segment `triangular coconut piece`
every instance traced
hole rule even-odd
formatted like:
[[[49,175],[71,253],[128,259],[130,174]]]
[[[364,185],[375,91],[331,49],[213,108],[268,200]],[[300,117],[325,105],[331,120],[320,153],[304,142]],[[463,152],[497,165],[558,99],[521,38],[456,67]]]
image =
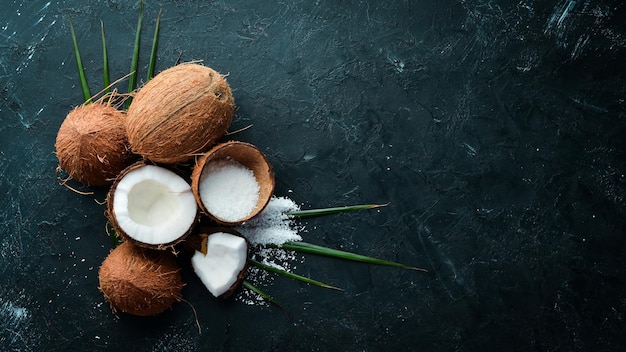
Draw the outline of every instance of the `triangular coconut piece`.
[[[196,250],[195,254],[191,258],[192,267],[197,275],[213,296],[225,298],[231,295],[239,285],[243,279],[247,266],[249,245],[246,239],[239,235],[226,232],[216,232],[208,235],[206,241],[202,241],[202,247],[200,251]]]

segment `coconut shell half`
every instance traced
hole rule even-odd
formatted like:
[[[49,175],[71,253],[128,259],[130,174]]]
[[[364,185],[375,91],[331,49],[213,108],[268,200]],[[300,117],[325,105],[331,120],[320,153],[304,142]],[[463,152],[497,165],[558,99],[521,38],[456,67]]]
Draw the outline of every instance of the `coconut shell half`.
[[[70,177],[88,186],[102,186],[111,184],[118,174],[134,161],[134,157],[130,150],[126,133],[126,129],[124,121],[125,117],[123,113],[110,105],[98,103],[78,106],[67,115],[59,129],[56,139],[55,147],[60,167],[66,170]]]
[[[191,185],[194,196],[198,205],[202,211],[218,224],[230,226],[237,225],[249,220],[261,212],[265,207],[269,201],[273,193],[275,185],[275,178],[273,169],[266,156],[255,146],[248,143],[237,141],[231,141],[218,144],[198,159],[192,173],[192,181]],[[247,215],[237,219],[225,218],[214,212],[210,211],[208,204],[212,199],[202,199],[207,198],[206,194],[202,191],[203,184],[206,180],[209,169],[214,162],[218,162],[224,160],[234,162],[240,164],[252,172],[258,186],[258,197],[255,205]],[[231,202],[236,202],[239,200],[232,198]]]
[[[132,151],[152,161],[162,163],[177,163],[187,161],[211,148],[226,132],[231,123],[234,112],[234,101],[231,90],[223,76],[215,70],[198,64],[189,63],[175,66],[161,72],[140,89],[133,99],[127,113],[127,131]]]
[[[173,303],[181,300],[183,283],[179,267],[172,253],[168,251],[155,251],[138,247],[129,242],[124,242],[110,252],[99,269],[99,288],[113,310],[140,316],[150,316],[159,314],[171,307]]]
[[[175,172],[160,166],[153,165],[140,161],[123,170],[113,184],[107,198],[107,215],[114,229],[119,236],[139,246],[152,249],[168,249],[183,241],[192,231],[198,220],[198,208],[189,184]]]

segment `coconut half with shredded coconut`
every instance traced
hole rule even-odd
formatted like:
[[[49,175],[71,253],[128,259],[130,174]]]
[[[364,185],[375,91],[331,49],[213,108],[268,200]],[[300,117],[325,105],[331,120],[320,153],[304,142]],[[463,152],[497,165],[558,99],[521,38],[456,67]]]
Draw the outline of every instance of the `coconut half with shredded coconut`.
[[[113,227],[121,237],[143,247],[161,249],[169,248],[180,242],[192,231],[198,217],[198,211],[196,202],[188,182],[171,170],[158,166],[139,162],[122,171],[115,181],[107,198],[107,210],[109,219]]]
[[[265,156],[258,148],[251,144],[237,141],[229,141],[216,146],[199,158],[193,169],[191,186],[198,205],[203,212],[218,224],[231,226],[239,224],[252,218],[261,212],[267,204],[273,192],[275,183],[273,169]]]
[[[223,298],[229,298],[239,286],[243,280],[247,271],[249,250],[250,246],[248,241],[237,232],[229,228],[217,228],[204,231],[199,235],[200,241],[199,249],[197,249],[191,259],[191,263],[195,273],[213,296]]]

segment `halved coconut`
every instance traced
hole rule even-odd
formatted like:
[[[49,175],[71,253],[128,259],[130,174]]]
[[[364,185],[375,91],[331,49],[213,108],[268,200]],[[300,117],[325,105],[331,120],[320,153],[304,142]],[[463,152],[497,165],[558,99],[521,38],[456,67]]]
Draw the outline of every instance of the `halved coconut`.
[[[237,141],[230,141],[216,146],[205,154],[197,161],[192,174],[192,190],[199,206],[207,215],[220,224],[225,225],[236,225],[248,220],[262,211],[269,201],[274,189],[275,181],[273,169],[265,156],[258,148],[251,144]]]
[[[248,262],[249,242],[237,232],[229,228],[218,228],[205,231],[199,235],[202,240],[200,247],[191,258],[192,267],[197,275],[213,296],[217,297],[226,298],[230,296],[244,279]]]
[[[108,216],[114,228],[120,236],[140,246],[161,249],[173,246],[184,239],[192,230],[197,218],[197,206],[189,184],[181,177],[174,172],[162,167],[139,162],[127,168],[118,176],[111,189],[107,198]]]
[[[156,315],[170,308],[174,302],[181,300],[183,283],[179,267],[172,253],[167,251],[158,251],[140,248],[127,241],[112,250],[102,264],[99,270],[99,288],[114,311],[120,311],[130,314],[142,316]]]

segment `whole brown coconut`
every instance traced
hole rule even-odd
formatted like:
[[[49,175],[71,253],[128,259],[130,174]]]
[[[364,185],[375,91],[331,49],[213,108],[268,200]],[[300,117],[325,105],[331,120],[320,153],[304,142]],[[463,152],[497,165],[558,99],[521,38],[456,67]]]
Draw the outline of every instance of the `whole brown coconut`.
[[[132,151],[154,162],[167,163],[184,162],[207,150],[226,133],[234,113],[234,100],[229,86],[220,73],[208,67],[192,63],[188,63],[172,67],[158,74],[137,92],[127,112],[127,131]]]
[[[129,242],[124,242],[111,251],[100,267],[99,274],[99,288],[113,310],[140,316],[149,316],[156,315],[171,307],[174,302],[181,300],[183,284],[179,268],[171,252],[163,251],[155,251],[138,247]]]
[[[60,167],[66,170],[70,177],[88,186],[102,186],[112,183],[119,172],[132,163],[133,159],[128,143],[124,121],[124,114],[112,106],[102,103],[95,103],[91,104],[78,106],[68,114],[61,125],[57,135],[55,146]]]

